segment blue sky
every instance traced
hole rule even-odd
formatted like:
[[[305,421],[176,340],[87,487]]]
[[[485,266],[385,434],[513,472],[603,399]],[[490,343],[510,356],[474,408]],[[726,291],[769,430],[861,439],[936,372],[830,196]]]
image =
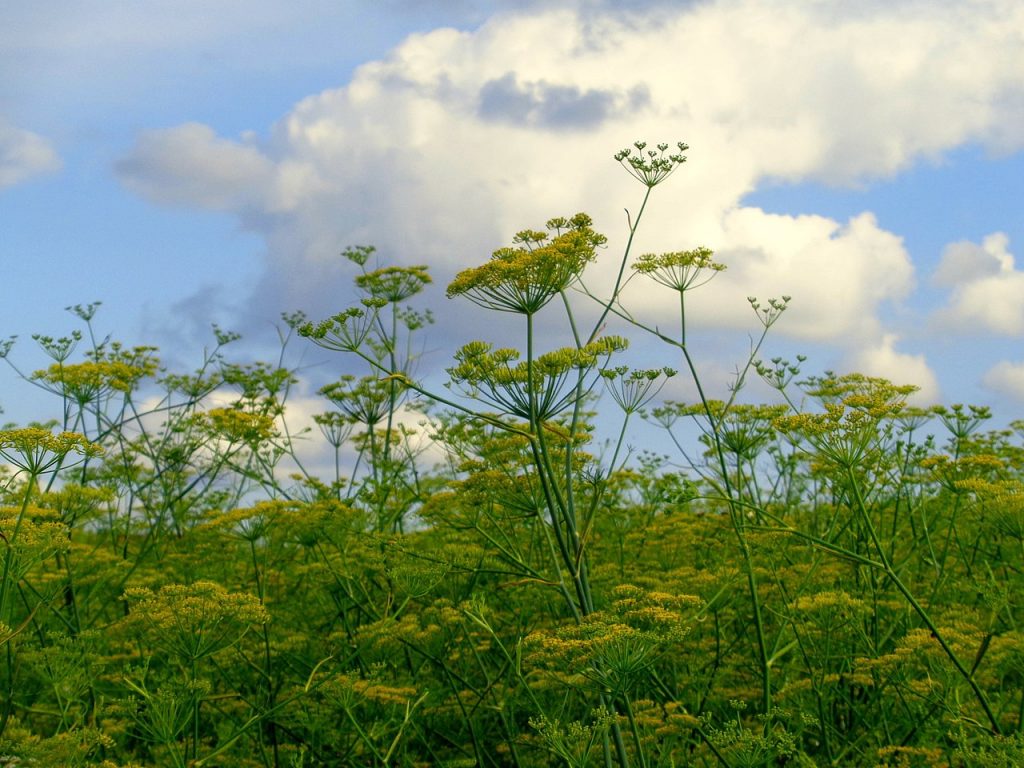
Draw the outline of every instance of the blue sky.
[[[244,332],[253,355],[269,349],[279,312],[301,309],[320,317],[349,302],[346,273],[336,254],[347,244],[373,242],[393,262],[432,265],[440,284],[457,269],[479,263],[517,231],[558,215],[588,210],[614,249],[623,243],[623,208],[636,208],[640,191],[609,157],[634,139],[690,143],[689,163],[654,196],[638,248],[654,251],[709,245],[730,269],[696,296],[691,314],[709,378],[723,387],[751,328],[745,296],[793,295],[792,308],[778,326],[771,351],[810,354],[810,371],[854,369],[922,386],[922,399],[991,404],[1008,419],[1024,412],[1024,216],[1024,4],[1013,0],[867,2],[716,0],[700,2],[377,2],[177,0],[7,3],[0,13],[0,257],[4,270],[0,336],[19,335],[12,358],[29,370],[44,364],[28,340],[32,332],[63,334],[74,325],[64,306],[102,299],[98,325],[129,343],[157,343],[175,364],[193,365],[213,322]],[[440,285],[431,297],[443,320],[436,332],[452,350],[466,325],[501,324],[445,300]],[[10,374],[0,374],[0,400],[6,421],[39,418],[43,404]],[[668,310],[668,298],[635,286],[628,298],[655,322]],[[596,266],[598,284],[610,267]]]

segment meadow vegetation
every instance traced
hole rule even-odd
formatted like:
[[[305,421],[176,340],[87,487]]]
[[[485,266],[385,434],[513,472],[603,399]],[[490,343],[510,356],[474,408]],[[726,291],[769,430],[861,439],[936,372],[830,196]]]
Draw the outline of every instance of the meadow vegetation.
[[[911,407],[912,388],[857,374],[805,374],[802,359],[767,358],[761,350],[791,299],[750,299],[752,342],[725,399],[710,399],[687,340],[687,297],[726,268],[708,248],[635,255],[632,244],[651,194],[684,164],[686,146],[636,144],[615,157],[642,190],[610,288],[600,294],[585,273],[607,241],[584,213],[522,231],[481,265],[461,271],[446,288],[450,300],[474,302],[522,333],[516,349],[477,339],[453,351],[445,387],[431,389],[417,374],[417,353],[433,319],[423,297],[432,280],[427,266],[382,266],[371,246],[348,247],[358,301],[328,319],[312,323],[300,312],[283,317],[282,346],[312,343],[337,352],[341,377],[321,389],[323,410],[314,421],[334,456],[333,472],[319,477],[303,465],[286,404],[299,373],[285,363],[232,363],[234,334],[219,330],[193,373],[168,372],[152,347],[128,348],[95,332],[96,303],[70,308],[81,326],[64,338],[34,337],[52,362],[40,371],[21,370],[9,340],[0,353],[16,375],[53,395],[56,419],[0,433],[0,766],[223,766],[227,768],[333,766],[732,766],[1018,766],[1024,764],[1024,630],[1016,621],[1024,606],[1024,421],[991,430],[985,407]],[[655,324],[621,299],[633,280],[676,295],[675,328]],[[643,418],[679,448],[665,455],[628,449],[627,428]],[[631,368],[629,341],[656,339],[673,367]],[[547,347],[536,331],[540,312],[564,320],[566,347]],[[688,376],[697,395],[691,403],[659,397],[671,377]],[[743,401],[744,385],[757,377],[777,393],[765,405]],[[444,461],[426,460],[427,445],[442,447]]]

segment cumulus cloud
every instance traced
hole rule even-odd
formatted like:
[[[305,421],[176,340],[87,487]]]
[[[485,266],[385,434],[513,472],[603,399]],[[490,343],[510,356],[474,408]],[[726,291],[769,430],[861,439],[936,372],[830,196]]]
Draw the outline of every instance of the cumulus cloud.
[[[735,325],[749,325],[749,310],[743,297],[753,295],[763,299],[790,295],[794,299],[777,329],[781,333],[808,340],[850,343],[878,335],[881,326],[876,313],[883,302],[904,298],[913,286],[913,266],[900,238],[880,228],[872,213],[864,213],[843,224],[821,216],[792,216],[769,214],[750,207],[733,209],[723,216],[718,257],[729,267],[703,295],[695,293],[695,304],[723,324],[729,316]]]
[[[303,99],[261,140],[219,138],[209,127],[192,124],[145,134],[117,169],[126,184],[154,201],[234,212],[268,240],[268,267],[255,303],[282,309],[335,310],[340,287],[336,253],[348,243],[376,242],[386,256],[408,263],[430,263],[447,273],[482,260],[514,232],[559,215],[586,209],[612,238],[609,254],[624,243],[622,207],[636,207],[641,193],[607,157],[635,138],[688,141],[692,159],[653,199],[637,248],[671,251],[703,244],[712,247],[731,269],[708,287],[697,321],[729,328],[749,320],[746,295],[793,295],[794,302],[779,330],[797,337],[860,344],[881,334],[880,308],[905,298],[914,286],[913,267],[901,241],[867,213],[842,222],[818,216],[775,216],[742,204],[743,197],[767,179],[855,184],[893,173],[969,141],[1009,151],[1024,145],[1024,76],[1024,6],[1007,0],[915,4],[718,0],[684,5],[657,4],[621,15],[599,3],[507,10],[471,32],[446,29],[411,36],[385,58],[360,67],[347,85]],[[634,295],[650,308],[660,306],[635,284]],[[608,255],[596,267],[607,278],[616,265]]]
[[[1024,335],[1024,272],[1015,267],[1015,259],[1009,251],[1009,239],[1004,233],[998,232],[985,237],[981,245],[968,242],[959,242],[947,246],[933,280],[938,285],[952,288],[949,302],[936,316],[942,327],[963,332],[987,331],[1009,335]]]
[[[13,186],[36,176],[59,170],[62,164],[57,152],[46,139],[32,132],[18,128],[0,118],[0,190]]]
[[[267,187],[274,175],[274,163],[253,147],[218,138],[210,127],[195,122],[173,128],[146,132],[140,135],[133,150],[116,164],[116,171],[130,189],[155,202],[172,205],[196,206],[209,209],[241,211],[247,207],[267,203]]]
[[[985,373],[982,380],[984,386],[993,391],[1010,397],[1024,403],[1024,362],[1012,362],[1004,360],[999,362]]]
[[[896,344],[900,338],[896,335],[886,333],[878,343],[865,346],[849,357],[848,363],[849,368],[867,375],[885,378],[899,385],[911,384],[920,388],[910,399],[924,406],[939,402],[940,392],[937,379],[923,354],[910,354],[897,351]]]

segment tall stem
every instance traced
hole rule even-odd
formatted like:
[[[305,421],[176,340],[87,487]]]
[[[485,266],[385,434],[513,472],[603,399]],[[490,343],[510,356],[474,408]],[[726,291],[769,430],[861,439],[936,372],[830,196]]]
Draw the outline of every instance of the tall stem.
[[[895,572],[871,521],[856,478],[851,467],[847,467],[847,477],[850,483],[857,512],[868,533],[881,565],[886,574],[924,623],[958,672],[970,686],[990,723],[991,729],[997,735],[1001,734],[1001,729],[985,695],[975,680],[972,672],[967,670],[927,612]]]
[[[680,346],[686,363],[696,387],[710,429],[710,433],[723,480],[725,495],[728,501],[730,519],[743,562],[754,618],[754,624],[762,686],[762,710],[767,715],[771,709],[771,672],[760,599],[753,561],[743,530],[736,496],[731,481],[720,437],[719,422],[712,412],[695,365],[686,344],[686,332],[683,295],[684,291],[680,291],[681,330],[680,335]]]

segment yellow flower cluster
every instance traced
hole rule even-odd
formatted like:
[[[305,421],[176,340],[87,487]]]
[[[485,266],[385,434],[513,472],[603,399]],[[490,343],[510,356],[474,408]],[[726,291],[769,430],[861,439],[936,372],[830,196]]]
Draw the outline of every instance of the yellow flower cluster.
[[[131,588],[125,591],[125,597],[133,608],[128,622],[140,624],[154,643],[164,647],[187,660],[197,660],[223,649],[234,643],[253,625],[266,624],[270,619],[268,612],[256,597],[243,593],[230,593],[219,584],[209,581],[198,581],[192,584],[176,584],[166,585],[156,592],[143,588]]]
[[[632,268],[638,273],[647,275],[657,282],[679,292],[683,292],[707,283],[718,273],[725,270],[726,266],[713,260],[713,252],[704,246],[697,249],[656,254],[645,254],[638,257]]]
[[[243,443],[254,445],[277,435],[274,417],[265,414],[253,413],[236,408],[225,407],[209,409],[205,415],[208,427],[215,435],[226,440],[231,443]]]
[[[22,578],[33,565],[56,552],[66,551],[69,546],[68,529],[59,519],[55,511],[30,505],[23,512],[20,508],[6,507],[0,508],[0,538],[5,545],[0,553],[0,562],[5,562],[9,559],[15,581]]]
[[[360,275],[355,280],[357,286],[368,293],[371,297],[384,300],[390,303],[397,303],[403,301],[420,292],[424,287],[432,282],[427,266],[420,266],[401,267],[395,266],[383,268]]]
[[[519,362],[520,353],[507,347],[492,351],[492,345],[479,340],[463,346],[456,354],[457,365],[447,370],[453,381],[463,384],[473,393],[516,416],[527,420],[533,417],[542,421],[550,418],[565,408],[576,397],[575,388],[566,386],[570,379],[570,374],[595,367],[604,359],[627,346],[626,340],[616,336],[605,336],[581,348],[563,348],[540,355],[530,364],[526,361]]]
[[[795,440],[806,439],[817,449],[824,464],[848,468],[859,466],[870,452],[878,447],[885,425],[896,420],[906,408],[905,398],[917,387],[895,385],[884,379],[852,374],[843,376],[828,375],[808,382],[807,392],[822,401],[823,411],[798,413],[779,417],[772,422],[775,428]]]
[[[31,473],[39,473],[59,464],[69,453],[87,457],[102,456],[103,450],[99,445],[92,443],[81,434],[67,431],[55,434],[51,430],[39,427],[0,430],[0,458],[14,466]]]
[[[133,364],[120,360],[101,360],[69,364],[54,363],[48,369],[36,371],[32,378],[60,388],[69,398],[80,404],[91,402],[100,396],[115,391],[126,393],[131,391],[139,380],[153,374],[156,369],[156,361]]]
[[[447,297],[463,296],[483,307],[501,311],[531,315],[543,308],[553,297],[570,286],[595,257],[595,249],[606,242],[606,238],[593,230],[589,216],[578,214],[568,221],[552,220],[549,225],[560,232],[550,240],[546,233],[524,231],[516,237],[520,247],[503,248],[494,252],[490,261],[480,266],[461,271],[447,288]],[[567,231],[561,232],[562,224],[568,225]]]

